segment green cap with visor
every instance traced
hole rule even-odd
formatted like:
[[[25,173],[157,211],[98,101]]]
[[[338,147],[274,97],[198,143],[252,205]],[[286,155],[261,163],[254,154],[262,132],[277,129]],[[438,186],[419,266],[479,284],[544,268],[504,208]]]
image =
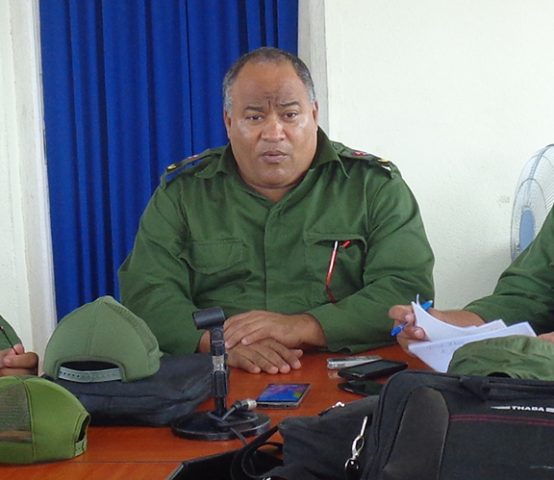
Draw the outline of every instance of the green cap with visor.
[[[86,451],[86,430],[90,420],[90,415],[76,397],[64,388],[46,379],[33,376],[8,376],[0,378],[0,463],[17,464],[27,464],[72,458]]]
[[[46,347],[43,366],[45,374],[51,377],[82,383],[91,383],[118,380],[126,383],[151,376],[159,370],[161,353],[156,338],[144,321],[110,296],[104,296],[75,310],[62,319],[55,330]]]

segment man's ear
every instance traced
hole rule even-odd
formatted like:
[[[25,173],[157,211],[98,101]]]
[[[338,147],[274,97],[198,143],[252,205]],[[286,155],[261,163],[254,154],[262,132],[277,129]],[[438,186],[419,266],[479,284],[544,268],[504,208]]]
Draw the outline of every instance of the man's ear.
[[[312,113],[316,125],[318,125],[319,111],[319,105],[317,101],[316,100],[313,104],[313,108]]]
[[[225,127],[227,132],[227,136],[230,137],[230,131],[232,119],[231,117],[225,109],[223,113]]]

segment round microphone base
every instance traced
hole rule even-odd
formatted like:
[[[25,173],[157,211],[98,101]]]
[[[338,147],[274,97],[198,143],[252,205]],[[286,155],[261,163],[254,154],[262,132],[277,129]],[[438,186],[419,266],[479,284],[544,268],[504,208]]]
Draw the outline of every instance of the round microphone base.
[[[205,440],[226,440],[238,438],[239,435],[246,437],[262,433],[269,429],[270,423],[270,419],[267,415],[250,412],[236,412],[228,416],[224,421],[218,418],[211,412],[195,412],[187,416],[177,419],[171,426],[172,431],[175,435],[190,439]]]

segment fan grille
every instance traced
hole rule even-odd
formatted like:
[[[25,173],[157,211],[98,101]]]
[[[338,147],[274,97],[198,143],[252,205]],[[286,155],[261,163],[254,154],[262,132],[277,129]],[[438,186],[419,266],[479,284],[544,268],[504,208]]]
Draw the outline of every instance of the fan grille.
[[[549,144],[535,153],[527,162],[519,178],[517,187],[512,215],[511,238],[511,253],[514,260],[531,242],[535,238],[554,202],[554,144]]]

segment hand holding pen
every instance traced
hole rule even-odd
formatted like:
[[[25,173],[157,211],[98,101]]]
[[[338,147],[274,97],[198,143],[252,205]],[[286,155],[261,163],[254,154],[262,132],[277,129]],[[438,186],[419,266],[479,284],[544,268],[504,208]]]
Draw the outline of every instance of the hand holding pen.
[[[403,322],[393,327],[391,331],[391,336],[395,337],[403,331],[403,329],[411,323],[404,320]],[[429,300],[420,305],[423,310],[427,311],[433,304],[433,300]],[[388,315],[394,310],[392,308]],[[414,315],[412,310],[410,315]],[[409,307],[410,309],[411,311],[411,307]]]

